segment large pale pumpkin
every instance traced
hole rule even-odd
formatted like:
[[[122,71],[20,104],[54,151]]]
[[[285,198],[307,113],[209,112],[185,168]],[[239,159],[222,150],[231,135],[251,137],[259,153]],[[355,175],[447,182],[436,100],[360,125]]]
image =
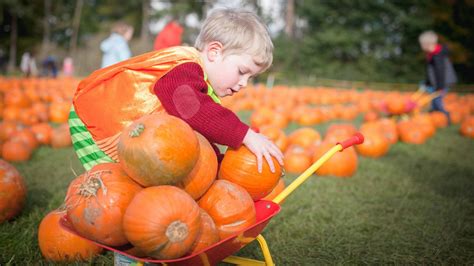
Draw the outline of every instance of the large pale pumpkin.
[[[59,221],[67,212],[64,210],[55,210],[46,215],[42,220],[39,226],[38,233],[38,241],[41,252],[44,258],[49,261],[60,262],[71,262],[79,260],[88,260],[102,252],[102,248],[96,245],[91,242],[69,232],[60,226]]]
[[[26,187],[22,177],[15,167],[5,161],[0,159],[0,224],[16,216],[22,210],[26,197]]]
[[[198,237],[191,248],[189,252],[190,254],[199,252],[207,247],[212,245],[220,240],[219,233],[216,226],[214,222],[208,213],[202,209],[200,209],[201,223],[201,228],[200,233]]]
[[[118,155],[120,163],[127,174],[136,181],[145,187],[159,185],[175,185],[181,182],[193,169],[199,157],[199,142],[192,128],[182,120],[176,117],[165,114],[160,114],[156,113],[141,117],[123,131],[118,144]]]
[[[196,202],[183,190],[177,187],[164,185],[145,188],[140,192],[136,196],[130,204],[125,213],[123,224],[125,233],[129,241],[136,247],[149,256],[160,259],[171,259],[180,257],[188,252],[199,235],[201,226],[200,209]]]
[[[232,235],[242,231],[255,223],[256,219],[256,210],[252,199],[246,190],[242,187],[226,180],[216,180],[211,187],[198,202],[199,206],[207,212],[211,216],[219,232],[220,239],[224,239]]]
[[[249,193],[253,200],[257,200],[263,198],[271,192],[278,182],[282,174],[282,169],[277,160],[272,157],[273,163],[275,167],[275,173],[272,173],[267,161],[263,157],[262,173],[259,173],[257,167],[257,161],[256,156],[248,149],[243,145],[236,150],[232,149],[228,149],[225,154],[218,172],[218,178],[230,181],[243,187]]]
[[[126,209],[133,198],[143,188],[127,176],[118,163],[106,163],[94,166],[91,170],[72,181],[69,187],[66,198],[66,204],[68,217],[76,231],[88,238],[107,245],[115,246],[124,245],[128,242],[123,232],[122,221]]]
[[[215,152],[213,148],[207,139],[200,134],[196,133],[199,141],[200,151],[199,157],[193,169],[190,173],[178,186],[182,188],[195,200],[201,197],[209,188],[212,184],[216,178],[218,165],[217,157]]]
[[[356,173],[358,161],[357,155],[353,147],[349,147],[342,151],[335,154],[320,167],[316,172],[316,174],[324,176],[327,175],[346,178],[350,177]],[[319,146],[315,148],[313,156],[313,163],[317,160],[334,146],[333,142],[324,141]]]

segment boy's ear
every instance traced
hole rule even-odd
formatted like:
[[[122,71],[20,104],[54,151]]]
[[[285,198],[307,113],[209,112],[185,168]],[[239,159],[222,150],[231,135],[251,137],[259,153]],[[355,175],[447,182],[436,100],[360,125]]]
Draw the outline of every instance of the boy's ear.
[[[213,62],[222,56],[223,48],[223,44],[217,41],[212,41],[214,42],[210,42],[207,47],[207,56],[209,61],[212,62]]]

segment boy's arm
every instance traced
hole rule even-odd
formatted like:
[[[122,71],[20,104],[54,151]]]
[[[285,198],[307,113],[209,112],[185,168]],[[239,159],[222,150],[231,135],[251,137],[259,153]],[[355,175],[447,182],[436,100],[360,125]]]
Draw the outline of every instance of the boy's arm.
[[[249,128],[246,124],[242,123],[238,117],[231,111],[214,102],[207,94],[207,84],[204,80],[203,70],[198,63],[185,63],[176,67],[160,79],[155,84],[154,90],[162,105],[167,112],[184,120],[195,130],[199,132],[210,141],[228,146],[234,148],[238,148],[241,144]]]

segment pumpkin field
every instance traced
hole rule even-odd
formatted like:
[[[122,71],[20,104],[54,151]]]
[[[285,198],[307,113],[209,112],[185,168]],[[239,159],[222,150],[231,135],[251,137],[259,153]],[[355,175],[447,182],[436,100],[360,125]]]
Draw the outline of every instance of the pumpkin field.
[[[449,93],[446,97],[446,105],[451,114],[452,125],[442,113],[428,113],[421,103],[407,111],[406,103],[412,100],[413,92],[385,91],[323,87],[249,87],[237,96],[224,100],[223,105],[236,112],[243,121],[274,141],[285,154],[284,170],[277,167],[276,174],[271,174],[266,164],[262,175],[244,165],[250,160],[256,169],[254,156],[243,148],[227,151],[218,171],[215,154],[206,139],[194,133],[186,123],[168,115],[150,115],[133,123],[117,145],[121,164],[99,164],[86,173],[72,148],[67,123],[72,96],[78,79],[2,79],[0,108],[3,120],[0,124],[1,151],[0,202],[0,265],[67,263],[109,265],[113,263],[113,254],[88,242],[66,234],[58,224],[58,219],[67,214],[69,221],[81,234],[107,245],[118,246],[131,242],[137,249],[137,256],[160,258],[178,258],[205,248],[252,225],[252,209],[241,209],[237,222],[224,221],[223,211],[217,208],[222,200],[229,200],[231,204],[253,206],[253,200],[270,199],[298,176],[335,144],[360,131],[365,136],[365,143],[337,153],[281,204],[282,210],[263,231],[276,265],[351,264],[474,264],[474,140],[474,94]],[[188,220],[170,222],[165,236],[177,246],[157,252],[146,242],[152,231],[149,218],[160,203],[170,201],[165,205],[185,213]],[[174,165],[161,165],[160,157],[150,165],[152,172],[133,162],[149,160],[133,153],[133,149],[148,149],[136,136],[159,143],[161,148],[180,156]],[[92,205],[107,196],[107,190],[127,213],[111,211],[106,214],[86,214],[88,207],[80,207],[83,202]],[[165,127],[182,141],[178,143],[147,133],[149,128]],[[255,240],[236,254],[259,260],[263,258]],[[214,229],[206,235],[200,228],[201,221]],[[100,224],[87,224],[91,215],[100,220]],[[172,186],[177,174],[187,178]],[[158,178],[148,173],[159,173]]]

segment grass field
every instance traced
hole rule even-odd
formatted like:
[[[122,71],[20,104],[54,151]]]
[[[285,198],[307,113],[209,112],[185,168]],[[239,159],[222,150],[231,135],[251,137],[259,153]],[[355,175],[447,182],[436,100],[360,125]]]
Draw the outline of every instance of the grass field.
[[[459,136],[457,125],[440,130],[423,145],[395,144],[384,158],[376,159],[360,158],[358,173],[352,179],[341,179],[313,176],[283,203],[281,213],[274,218],[263,232],[277,265],[354,264],[474,264],[474,140]],[[36,151],[31,161],[15,164],[26,180],[28,191],[27,203],[22,213],[17,219],[0,225],[0,265],[44,264],[37,243],[37,228],[43,216],[60,205],[64,198],[66,188],[75,175],[81,173],[81,167],[71,148],[58,150],[44,147]],[[259,249],[255,242],[240,250],[239,255],[260,259]],[[112,253],[105,254],[88,263],[95,264],[112,264]],[[316,127],[323,133],[328,124],[323,124]],[[288,176],[287,185],[295,176]],[[244,120],[248,119],[248,114],[241,114]],[[293,130],[296,125],[291,125],[287,131]]]

